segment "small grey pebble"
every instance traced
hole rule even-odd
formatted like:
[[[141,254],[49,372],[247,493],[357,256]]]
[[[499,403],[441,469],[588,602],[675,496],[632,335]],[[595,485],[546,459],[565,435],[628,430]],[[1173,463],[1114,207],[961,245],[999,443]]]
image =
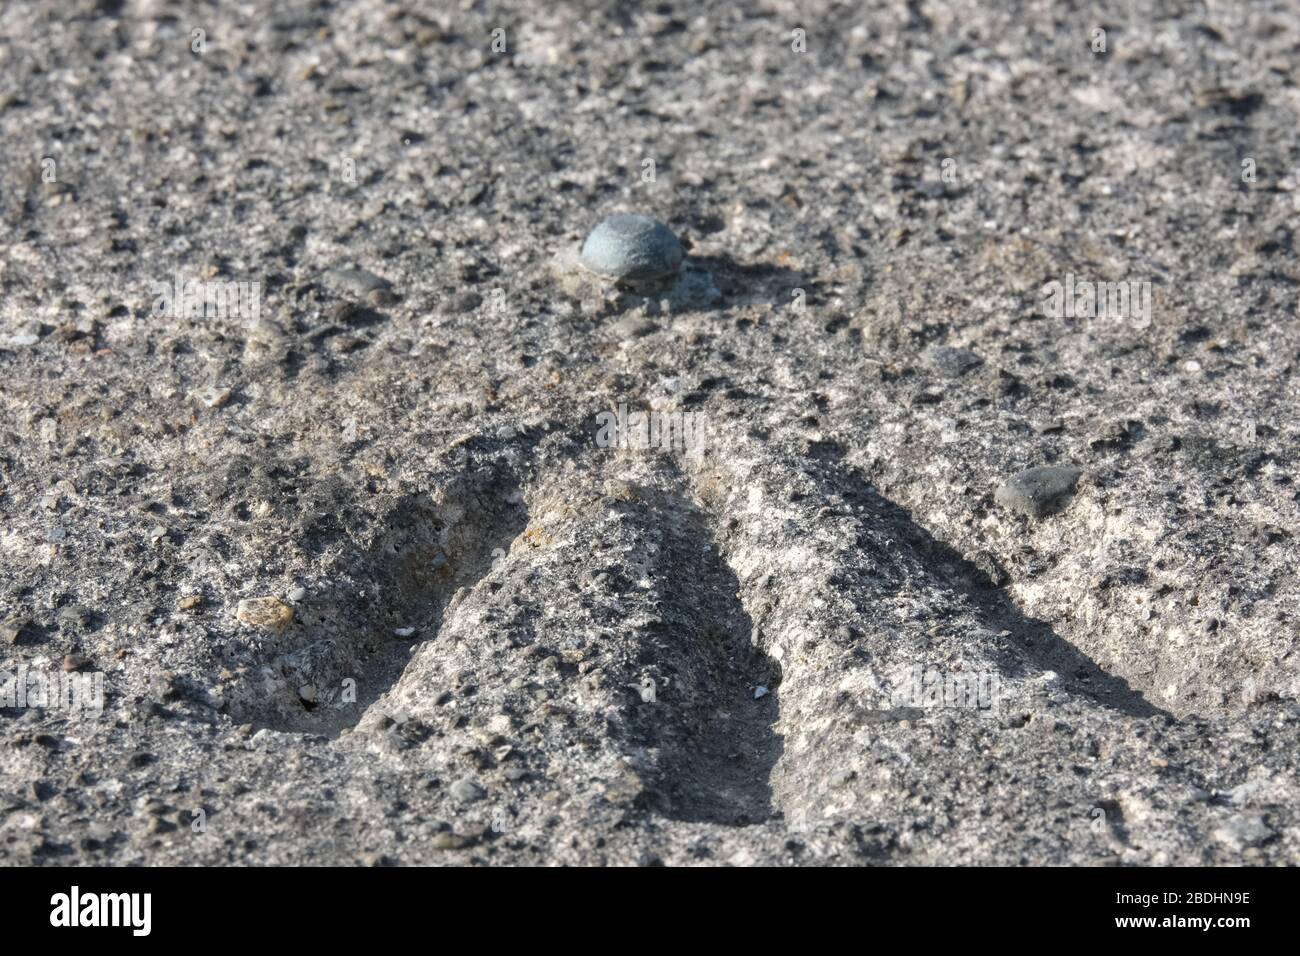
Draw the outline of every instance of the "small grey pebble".
[[[30,623],[28,619],[18,616],[13,616],[0,623],[0,643],[18,644],[24,631]]]
[[[455,314],[461,314],[470,312],[476,309],[482,304],[483,300],[479,294],[467,291],[455,294],[449,301],[448,305],[449,311]]]
[[[1274,836],[1274,832],[1259,815],[1233,817],[1222,826],[1213,831],[1213,835],[1216,840],[1231,849],[1238,850],[1265,842]]]
[[[582,247],[581,260],[585,267],[595,273],[612,278],[639,281],[658,279],[675,274],[685,256],[678,238],[665,225],[650,217],[637,214],[616,214],[605,219],[593,229]]]
[[[469,778],[462,778],[451,785],[450,792],[454,798],[463,802],[472,802],[482,799],[485,795],[485,791]]]
[[[331,269],[326,275],[327,281],[332,285],[363,296],[375,290],[381,289],[386,290],[391,289],[391,282],[363,269]]]
[[[969,349],[937,345],[927,349],[923,356],[925,360],[935,371],[948,378],[956,378],[983,364],[983,360]]]
[[[299,586],[295,586],[288,591],[286,596],[288,600],[294,603],[298,603],[302,601],[308,596],[308,592],[306,588]]]
[[[1040,466],[1023,472],[1005,481],[996,489],[994,497],[997,504],[1035,518],[1041,518],[1054,510],[1074,490],[1082,470],[1071,466]]]

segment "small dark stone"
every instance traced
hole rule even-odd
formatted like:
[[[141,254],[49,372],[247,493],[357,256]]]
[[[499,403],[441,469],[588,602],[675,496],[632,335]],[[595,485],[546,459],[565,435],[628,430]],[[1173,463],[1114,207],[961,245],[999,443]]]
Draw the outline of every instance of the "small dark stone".
[[[486,794],[474,781],[468,778],[462,778],[451,785],[450,792],[453,797],[462,802],[474,802],[483,798]]]
[[[983,364],[983,360],[969,349],[938,345],[930,347],[924,354],[924,359],[934,370],[945,377],[956,378],[961,376]]]
[[[0,643],[18,644],[30,622],[26,619],[18,616],[13,616],[0,623]]]
[[[482,304],[483,300],[479,294],[471,291],[454,294],[450,299],[448,306],[450,312],[457,314],[467,313],[476,309]]]
[[[1069,466],[1043,466],[1027,470],[1005,481],[996,489],[994,497],[997,504],[1037,519],[1057,510],[1065,498],[1074,490],[1081,475],[1080,469]]]

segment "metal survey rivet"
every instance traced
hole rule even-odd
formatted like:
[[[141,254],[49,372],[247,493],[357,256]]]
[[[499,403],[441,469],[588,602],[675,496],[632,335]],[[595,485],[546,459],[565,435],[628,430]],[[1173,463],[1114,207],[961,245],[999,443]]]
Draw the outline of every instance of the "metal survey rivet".
[[[650,217],[637,214],[616,214],[605,219],[594,228],[582,246],[581,263],[591,271],[610,278],[643,281],[663,278],[676,272],[684,257],[683,249],[676,236],[665,225]]]

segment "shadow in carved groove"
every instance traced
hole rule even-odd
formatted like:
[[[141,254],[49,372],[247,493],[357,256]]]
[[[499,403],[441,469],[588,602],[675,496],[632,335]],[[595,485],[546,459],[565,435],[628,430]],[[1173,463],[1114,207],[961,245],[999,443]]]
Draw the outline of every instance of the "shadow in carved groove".
[[[1006,593],[986,573],[949,546],[936,539],[902,507],[878,494],[858,471],[843,460],[843,449],[826,443],[814,448],[814,463],[825,471],[846,500],[861,503],[868,513],[868,520],[913,552],[932,575],[936,587],[947,588],[967,603],[992,632],[1009,631],[1009,643],[998,651],[1000,666],[1010,675],[1027,676],[1026,663],[1037,672],[1048,670],[1058,673],[1069,688],[1121,713],[1136,717],[1171,716],[1147,700],[1125,680],[1104,670],[1084,652],[1055,633],[1049,624],[1024,614]]]
[[[644,728],[662,754],[653,788],[657,810],[674,820],[741,826],[764,822],[774,814],[771,775],[783,751],[782,739],[776,729],[779,707],[780,666],[753,644],[752,622],[737,597],[739,582],[714,543],[704,517],[695,505],[676,497],[670,503],[671,519],[664,519],[664,561],[681,599],[662,609],[663,623],[646,638],[651,656],[678,661],[677,687],[668,687],[668,699],[685,699],[686,705],[674,710],[674,717]],[[757,686],[766,691],[756,698]]]

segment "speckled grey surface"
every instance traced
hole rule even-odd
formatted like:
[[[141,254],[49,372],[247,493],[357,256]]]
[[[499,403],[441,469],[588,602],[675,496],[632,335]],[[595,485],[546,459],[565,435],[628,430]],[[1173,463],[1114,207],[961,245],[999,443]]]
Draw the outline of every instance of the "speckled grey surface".
[[[1083,11],[1045,3],[701,3],[636,12],[623,5],[303,3],[237,7],[124,1],[0,5],[0,671],[104,680],[103,713],[0,705],[0,863],[1292,864],[1300,856],[1297,637],[1297,188],[1300,16],[1294,4],[1131,3]],[[663,220],[687,250],[678,275],[655,289],[616,288],[581,269],[576,254],[594,222],[633,209]],[[1037,519],[995,503],[995,488],[1030,467],[1077,466],[1078,487]],[[1046,308],[1048,285],[1098,292]]]

